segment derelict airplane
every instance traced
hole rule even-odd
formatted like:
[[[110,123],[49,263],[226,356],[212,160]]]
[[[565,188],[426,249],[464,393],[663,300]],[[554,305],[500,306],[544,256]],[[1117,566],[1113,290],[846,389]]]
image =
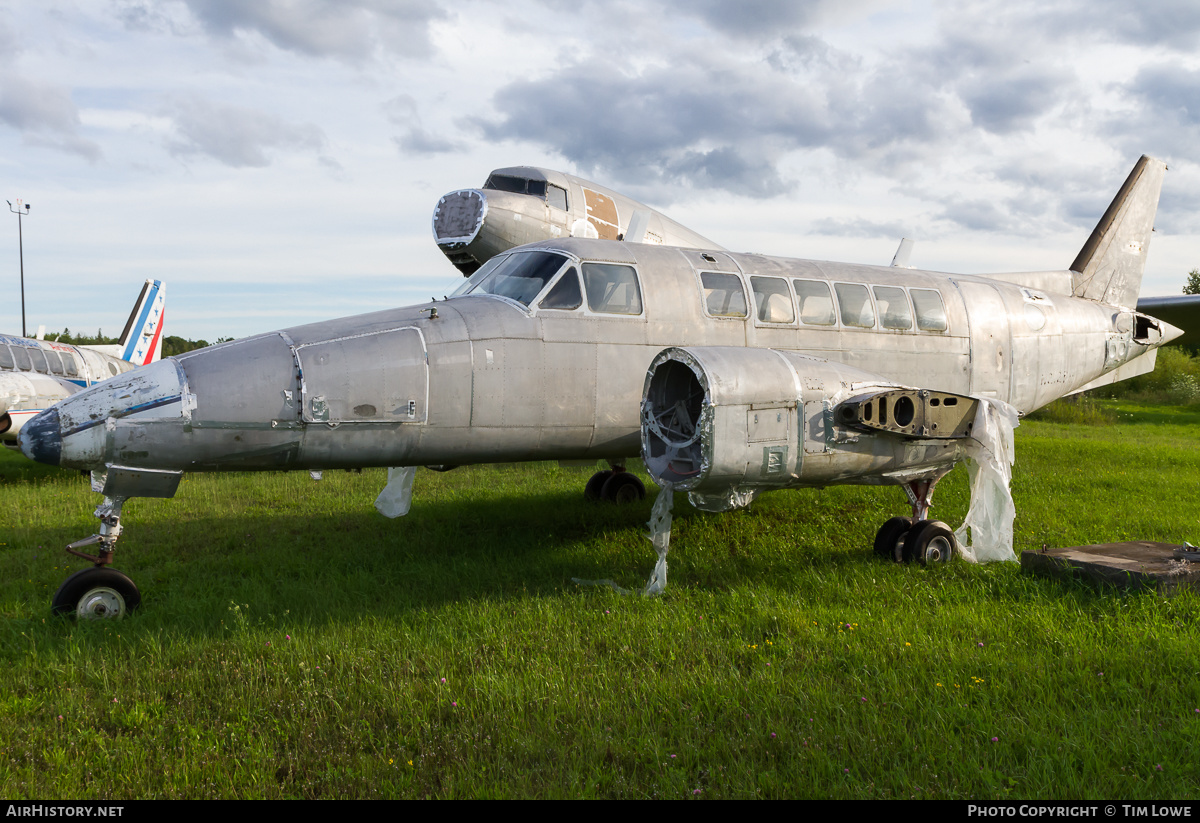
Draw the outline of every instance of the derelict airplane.
[[[166,290],[161,281],[146,280],[116,345],[77,346],[39,339],[0,335],[0,443],[16,450],[18,434],[26,421],[63,399],[93,384],[158,360],[160,355]]]
[[[1134,310],[1166,165],[1142,156],[1069,270],[974,276],[581,238],[553,239],[495,254],[448,299],[246,337],[161,361],[73,395],[28,423],[19,438],[25,454],[42,462],[92,471],[93,489],[103,494],[100,533],[71,546],[100,545],[94,566],[68,578],[53,599],[54,610],[89,616],[121,615],[141,598],[130,578],[107,567],[121,530],[120,511],[128,497],[173,497],[184,471],[320,469],[570,459],[608,459],[616,469],[641,452],[653,477],[719,509],[769,489],[838,484],[900,484],[910,497],[914,518],[892,518],[876,538],[879,553],[930,562],[954,553],[954,537],[942,523],[925,519],[934,485],[963,455],[977,409],[998,400],[1025,414],[1062,396],[1150,371],[1157,347],[1179,335],[1177,329]],[[620,496],[633,474],[616,470],[604,480],[605,496]]]

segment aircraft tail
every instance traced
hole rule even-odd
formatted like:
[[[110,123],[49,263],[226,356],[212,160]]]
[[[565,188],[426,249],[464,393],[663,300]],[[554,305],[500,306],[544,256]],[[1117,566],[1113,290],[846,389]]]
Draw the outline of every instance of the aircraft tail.
[[[1148,248],[1166,166],[1162,161],[1143,155],[1138,161],[1100,221],[1070,267],[1074,296],[1128,308],[1135,307],[1142,280]]]
[[[147,280],[130,315],[117,346],[118,354],[120,358],[139,366],[154,362],[159,359],[161,351],[163,322],[165,314],[165,285],[160,281]]]

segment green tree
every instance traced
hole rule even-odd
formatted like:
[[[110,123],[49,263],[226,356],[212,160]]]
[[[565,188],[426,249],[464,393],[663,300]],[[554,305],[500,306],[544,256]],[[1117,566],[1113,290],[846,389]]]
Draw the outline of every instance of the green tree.
[[[1183,289],[1183,294],[1195,295],[1200,294],[1200,269],[1192,269],[1188,274],[1188,280]]]

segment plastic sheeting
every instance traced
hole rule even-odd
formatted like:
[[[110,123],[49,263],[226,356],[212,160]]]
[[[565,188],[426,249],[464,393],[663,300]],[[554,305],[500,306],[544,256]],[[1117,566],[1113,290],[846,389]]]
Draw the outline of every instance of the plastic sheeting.
[[[375,501],[375,507],[384,517],[395,518],[406,515],[410,510],[415,467],[394,467],[388,469],[388,482]]]
[[[762,490],[753,488],[743,489],[732,485],[724,494],[703,494],[695,492],[689,492],[688,497],[689,502],[697,509],[708,512],[727,512],[748,507]]]
[[[1010,489],[1012,467],[1014,460],[1014,429],[1019,425],[1018,412],[1014,407],[1001,401],[979,397],[980,402],[971,436],[964,444],[967,460],[970,488],[970,506],[964,522],[955,532],[961,557],[972,562],[1016,561],[1013,545],[1013,526],[1015,511]]]
[[[658,555],[657,563],[643,591],[643,595],[650,596],[660,594],[667,586],[667,563],[666,559],[669,548],[674,491],[669,485],[661,488],[652,509],[651,519],[647,524],[650,530],[646,536],[650,539]]]

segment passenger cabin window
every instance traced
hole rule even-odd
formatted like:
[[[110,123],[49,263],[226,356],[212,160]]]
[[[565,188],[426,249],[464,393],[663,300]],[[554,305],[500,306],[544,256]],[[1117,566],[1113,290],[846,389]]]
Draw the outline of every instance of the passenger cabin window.
[[[880,317],[881,324],[884,329],[901,330],[912,330],[912,315],[904,288],[885,286],[874,286],[873,290]]]
[[[14,346],[11,349],[15,362],[16,368],[23,371],[30,371],[33,367],[29,357],[27,351],[24,347]]]
[[[801,321],[807,325],[832,326],[836,321],[832,299],[828,284],[822,281],[804,280],[797,279],[792,282],[799,302]]]
[[[866,285],[845,283],[839,283],[835,285],[842,324],[846,326],[862,328],[872,328],[875,324],[874,312]]]
[[[509,255],[493,268],[482,267],[468,282],[465,289],[461,287],[453,296],[465,294],[493,294],[511,299],[528,306],[564,265],[570,259],[558,253],[537,251]]]
[[[0,344],[0,370],[15,370],[15,365],[12,354],[6,345]]]
[[[589,309],[594,312],[633,315],[639,315],[643,312],[637,275],[633,267],[625,265],[598,263],[582,263],[583,279]]]
[[[32,362],[34,371],[40,373],[45,374],[49,373],[45,357],[40,349],[30,348],[28,353]]]
[[[789,324],[794,322],[795,315],[790,293],[785,280],[773,277],[751,276],[751,284],[754,295],[758,321],[765,323],[774,323]]]
[[[579,308],[582,304],[582,296],[577,269],[572,265],[561,277],[548,292],[539,305],[541,309],[571,310]]]
[[[945,308],[940,294],[937,290],[921,289],[912,289],[911,294],[916,313],[917,326],[920,330],[927,331],[943,332],[948,330],[948,320]]]
[[[746,317],[748,313],[745,295],[741,280],[738,275],[712,272],[702,272],[701,279],[706,309],[709,315],[716,317]]]
[[[49,372],[58,375],[63,375],[63,368],[62,363],[57,352],[51,351],[46,351],[44,352],[49,368]]]

